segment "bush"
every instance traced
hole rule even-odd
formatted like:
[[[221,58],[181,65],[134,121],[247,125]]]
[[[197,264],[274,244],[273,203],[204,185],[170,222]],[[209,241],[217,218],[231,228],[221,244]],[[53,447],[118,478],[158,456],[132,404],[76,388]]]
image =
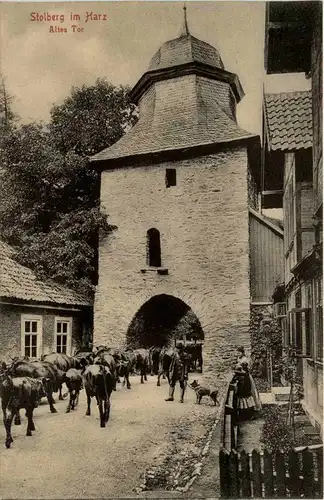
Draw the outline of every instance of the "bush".
[[[263,415],[265,420],[262,431],[261,441],[266,449],[271,452],[276,452],[280,451],[287,452],[293,447],[294,441],[292,429],[286,424],[284,415],[280,411],[278,407],[267,406],[263,408]]]
[[[252,343],[252,377],[266,380],[268,376],[268,372],[269,368],[268,351],[270,344],[272,351],[272,367],[273,385],[280,385],[280,381],[282,370],[282,333],[280,323],[276,318],[272,318],[270,322],[262,324],[262,314],[254,315],[251,327]]]
[[[268,381],[261,378],[254,378],[254,381],[257,389],[259,393],[264,393],[271,392],[271,389],[270,384]]]

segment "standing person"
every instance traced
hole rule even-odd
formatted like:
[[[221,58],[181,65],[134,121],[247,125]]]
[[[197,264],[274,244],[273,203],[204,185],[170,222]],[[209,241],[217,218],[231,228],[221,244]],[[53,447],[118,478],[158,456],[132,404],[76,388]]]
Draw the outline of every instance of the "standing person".
[[[249,380],[248,384],[250,388],[251,394],[254,401],[254,406],[257,411],[261,411],[262,407],[259,395],[253,378],[250,372],[250,363],[248,358],[246,355],[244,347],[240,346],[237,350],[238,351],[235,369],[236,371],[240,367],[245,367],[243,370],[247,372]]]
[[[180,389],[180,403],[184,403],[184,396],[187,382],[188,378],[188,361],[184,349],[183,345],[179,345],[175,350],[172,356],[169,369],[169,397],[164,401],[174,401],[174,395],[176,382],[179,381]]]
[[[234,377],[237,382],[237,405],[238,417],[241,421],[254,418],[255,403],[252,394],[252,389],[247,362],[243,362],[241,365],[237,365]]]
[[[245,353],[245,350],[243,346],[241,346],[237,348],[237,353],[236,366],[241,365],[245,362],[246,363],[249,365],[249,361]]]

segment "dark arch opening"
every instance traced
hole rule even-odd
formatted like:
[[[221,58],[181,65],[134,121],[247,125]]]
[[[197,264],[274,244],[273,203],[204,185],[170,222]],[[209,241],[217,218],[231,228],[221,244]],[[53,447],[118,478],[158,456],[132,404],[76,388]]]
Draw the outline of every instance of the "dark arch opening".
[[[161,267],[161,250],[160,233],[157,229],[152,228],[147,231],[147,265],[155,267]]]
[[[126,343],[134,348],[142,347],[161,346],[170,344],[176,339],[182,339],[184,335],[187,340],[200,340],[204,339],[204,333],[199,320],[190,307],[181,300],[171,295],[161,294],[153,297],[143,304],[133,318],[128,328],[126,336]]]

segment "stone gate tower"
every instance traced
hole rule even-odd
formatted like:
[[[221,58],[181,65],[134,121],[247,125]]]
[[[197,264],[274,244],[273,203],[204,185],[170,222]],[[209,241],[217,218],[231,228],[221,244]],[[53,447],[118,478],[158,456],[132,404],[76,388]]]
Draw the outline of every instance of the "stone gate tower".
[[[184,24],[180,36],[163,44],[150,61],[148,69],[132,89],[131,98],[139,106],[139,122],[116,143],[92,158],[93,163],[101,172],[101,204],[106,208],[110,222],[119,228],[100,245],[99,260],[99,282],[95,301],[94,342],[115,345],[124,343],[129,326],[137,312],[150,300],[161,298],[162,316],[168,319],[175,309],[168,305],[168,299],[176,298],[197,316],[204,332],[204,352],[205,372],[222,369],[233,359],[233,347],[238,344],[249,345],[250,292],[249,287],[249,204],[254,197],[258,170],[257,159],[258,138],[239,128],[236,119],[236,105],[244,95],[238,76],[225,70],[218,51],[212,46],[194,37],[189,33],[185,11]]]

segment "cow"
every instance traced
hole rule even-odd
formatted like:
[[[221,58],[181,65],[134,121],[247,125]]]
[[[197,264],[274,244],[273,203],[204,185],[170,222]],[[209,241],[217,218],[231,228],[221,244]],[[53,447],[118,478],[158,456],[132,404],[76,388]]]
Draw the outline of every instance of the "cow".
[[[25,377],[46,379],[47,383],[45,388],[45,392],[51,412],[56,414],[57,410],[54,406],[53,392],[58,392],[60,386],[64,375],[64,373],[51,363],[45,361],[17,360],[16,359],[8,369],[8,375],[15,377]],[[20,424],[20,419],[18,414],[15,422],[16,426]]]
[[[117,382],[121,382],[120,378],[124,377],[123,384],[124,385],[126,384],[128,389],[131,389],[131,385],[129,379],[130,373],[134,371],[136,363],[136,357],[133,351],[129,349],[128,350],[121,348],[109,348],[108,350],[109,354],[113,356],[116,364],[116,368]]]
[[[124,353],[124,358],[128,360],[129,361],[130,373],[133,374],[135,373],[137,358],[135,352],[129,347],[125,349],[123,355]]]
[[[127,361],[127,360],[124,356],[122,348],[118,348],[110,347],[101,352],[106,352],[112,356],[114,358],[116,366],[116,381],[120,383],[119,366],[122,361]],[[99,353],[100,354],[100,350]]]
[[[151,376],[156,375],[158,375],[159,365],[159,359],[161,351],[161,347],[157,347],[153,346],[155,347],[151,347],[149,351],[150,357]]]
[[[64,353],[52,353],[43,357],[43,361],[51,363],[57,367],[57,368],[63,372],[67,372],[70,368],[74,368],[78,369],[81,368],[81,364],[78,358],[69,356]],[[63,400],[64,398],[62,394],[62,384],[60,384],[59,389],[59,400]]]
[[[82,382],[82,376],[81,371],[74,368],[70,368],[64,375],[63,380],[68,388],[69,394],[69,401],[68,406],[65,413],[69,413],[72,408],[73,411],[78,403],[80,390],[81,390],[83,385]]]
[[[91,398],[95,396],[99,410],[100,418],[100,427],[105,427],[105,426],[109,419],[110,413],[110,397],[115,383],[115,379],[107,366],[95,364],[87,367],[83,375],[83,382],[87,397],[87,408],[86,415],[91,416]]]
[[[46,391],[45,387],[47,383],[47,380],[42,378],[20,377],[11,377],[7,371],[1,374],[0,391],[3,415],[3,420],[6,432],[5,447],[9,449],[13,440],[11,433],[12,419],[18,415],[21,408],[25,408],[28,421],[27,426],[26,436],[32,436],[32,432],[35,428],[33,420],[33,410],[37,407],[40,396]]]
[[[114,358],[111,354],[106,351],[101,351],[94,359],[94,365],[100,365],[105,366],[108,368],[111,375],[113,379],[113,390],[116,391],[117,373],[116,363]]]
[[[82,373],[88,365],[93,364],[93,363],[95,356],[93,352],[86,352],[80,351],[76,353],[75,353],[74,357],[79,363],[79,368],[81,369]]]
[[[130,370],[131,365],[129,360],[123,360],[121,361],[120,361],[117,367],[117,371],[118,377],[124,377],[123,383],[123,387],[126,383],[127,389],[131,389],[131,385],[129,380]]]
[[[93,356],[95,357],[99,354],[103,352],[107,351],[110,349],[106,346],[101,345],[99,346],[94,346],[92,352]]]
[[[134,351],[136,358],[136,364],[135,368],[140,372],[141,380],[141,384],[143,384],[145,379],[146,382],[147,380],[147,374],[149,373],[150,369],[150,362],[149,351],[145,349],[135,349]]]
[[[157,386],[160,386],[160,379],[162,375],[167,377],[169,383],[169,371],[172,358],[173,355],[175,351],[175,348],[171,348],[163,347],[160,353],[159,360],[158,376],[157,381]]]

